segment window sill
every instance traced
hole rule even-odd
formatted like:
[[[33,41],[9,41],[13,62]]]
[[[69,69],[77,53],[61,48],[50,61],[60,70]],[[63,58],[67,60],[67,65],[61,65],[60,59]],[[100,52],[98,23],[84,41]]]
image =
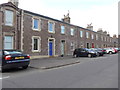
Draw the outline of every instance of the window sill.
[[[62,32],[61,35],[65,35],[65,33],[63,34]]]
[[[38,31],[38,32],[42,30],[40,29],[33,29],[33,31]]]
[[[47,31],[50,33],[55,34],[54,30],[53,32]]]
[[[13,27],[13,25],[10,25],[4,24],[4,26],[9,27]]]
[[[42,51],[36,50],[32,50],[33,53],[37,53]]]

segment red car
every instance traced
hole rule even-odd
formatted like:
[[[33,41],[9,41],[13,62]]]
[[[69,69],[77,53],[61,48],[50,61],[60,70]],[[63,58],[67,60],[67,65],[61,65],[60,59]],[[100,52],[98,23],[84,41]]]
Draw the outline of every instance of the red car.
[[[113,48],[116,54],[118,51],[118,50],[114,48]]]

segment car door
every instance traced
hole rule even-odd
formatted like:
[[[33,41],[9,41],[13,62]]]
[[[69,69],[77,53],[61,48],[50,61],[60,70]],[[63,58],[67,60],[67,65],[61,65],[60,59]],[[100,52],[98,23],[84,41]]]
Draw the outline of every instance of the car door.
[[[81,56],[81,50],[80,49],[76,49],[75,52],[77,55],[77,56]]]
[[[86,56],[86,50],[85,49],[81,49],[80,55],[82,56]]]

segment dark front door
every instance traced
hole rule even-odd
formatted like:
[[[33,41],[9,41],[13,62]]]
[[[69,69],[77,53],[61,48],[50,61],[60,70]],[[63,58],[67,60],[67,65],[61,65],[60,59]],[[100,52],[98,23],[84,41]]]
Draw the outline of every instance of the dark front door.
[[[89,43],[87,43],[87,48],[89,48]]]
[[[61,55],[65,55],[65,40],[62,40],[61,43]]]

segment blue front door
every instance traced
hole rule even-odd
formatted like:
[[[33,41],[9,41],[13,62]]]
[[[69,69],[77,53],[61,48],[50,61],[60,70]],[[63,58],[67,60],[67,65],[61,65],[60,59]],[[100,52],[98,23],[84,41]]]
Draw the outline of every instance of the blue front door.
[[[53,56],[53,42],[49,42],[49,56]]]

